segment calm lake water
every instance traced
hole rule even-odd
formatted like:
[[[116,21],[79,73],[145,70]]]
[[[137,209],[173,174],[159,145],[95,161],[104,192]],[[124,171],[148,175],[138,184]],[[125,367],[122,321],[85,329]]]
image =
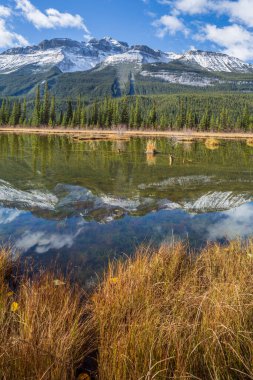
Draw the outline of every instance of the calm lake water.
[[[145,155],[147,140],[134,138],[128,141],[108,142],[76,142],[70,137],[3,134],[0,137],[0,239],[2,243],[10,243],[25,257],[32,257],[35,262],[48,264],[55,260],[64,267],[70,260],[81,279],[86,280],[105,265],[106,260],[132,253],[141,242],[156,244],[165,241],[187,239],[193,247],[198,247],[209,241],[222,241],[239,237],[249,237],[253,232],[253,149],[244,142],[223,142],[219,149],[209,150],[203,142],[184,143],[164,138],[156,140],[157,148],[161,153],[154,157]],[[170,163],[169,154],[174,155],[174,161]]]

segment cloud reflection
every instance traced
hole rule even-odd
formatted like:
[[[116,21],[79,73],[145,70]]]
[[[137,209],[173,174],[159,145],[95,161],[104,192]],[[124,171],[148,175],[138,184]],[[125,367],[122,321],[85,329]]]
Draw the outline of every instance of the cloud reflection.
[[[235,239],[239,237],[245,238],[251,236],[253,233],[253,203],[247,203],[235,209],[220,213],[219,221],[207,225],[207,239],[213,241],[225,238],[231,240]]]
[[[17,209],[11,209],[1,208],[0,211],[0,225],[7,224],[9,224],[13,222],[23,214],[24,214],[24,212]]]
[[[64,234],[55,233],[51,233],[41,231],[35,232],[27,231],[17,240],[15,244],[17,248],[23,252],[27,252],[29,249],[34,248],[35,253],[41,254],[45,253],[51,250],[58,250],[64,248],[71,248],[74,244],[75,240],[82,230],[83,229],[78,229],[75,234],[64,233]]]

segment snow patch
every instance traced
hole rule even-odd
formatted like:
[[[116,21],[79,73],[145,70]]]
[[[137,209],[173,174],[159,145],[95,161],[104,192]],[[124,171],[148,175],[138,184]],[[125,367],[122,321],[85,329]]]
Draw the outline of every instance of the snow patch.
[[[35,208],[53,210],[55,206],[58,201],[57,197],[47,192],[43,192],[36,190],[25,191],[14,189],[8,182],[0,180],[0,203],[7,205],[15,205],[15,207],[18,205],[25,208]]]
[[[229,209],[238,207],[244,204],[252,201],[252,198],[246,195],[242,194],[235,194],[232,192],[209,192],[201,197],[197,200],[193,202],[188,202],[183,204],[183,208],[187,210],[199,212],[229,210]]]

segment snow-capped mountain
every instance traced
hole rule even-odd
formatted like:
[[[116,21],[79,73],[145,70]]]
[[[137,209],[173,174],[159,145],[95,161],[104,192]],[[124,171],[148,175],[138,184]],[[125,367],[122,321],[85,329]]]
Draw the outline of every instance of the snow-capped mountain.
[[[190,51],[182,55],[174,53],[168,53],[152,49],[147,46],[140,45],[130,46],[124,42],[120,42],[109,37],[106,37],[100,40],[92,39],[88,42],[79,42],[69,39],[58,39],[46,40],[35,46],[31,46],[23,48],[14,48],[6,51],[0,55],[0,74],[8,74],[30,65],[35,66],[35,69],[40,71],[47,70],[52,67],[57,67],[63,72],[68,72],[87,71],[95,67],[100,64],[104,66],[118,65],[122,63],[133,63],[142,66],[143,64],[166,63],[177,61],[181,62],[187,65],[194,65],[207,71],[244,72],[253,72],[253,66],[233,57],[221,53],[198,51]]]
[[[24,48],[19,48],[9,49],[0,55],[0,73],[8,74],[28,65],[35,65],[39,69],[48,69],[51,67],[57,67],[63,72],[67,72],[86,71],[91,69],[102,63],[106,66],[111,65],[116,65],[122,63],[135,63],[139,64],[161,62],[167,63],[171,60],[170,55],[160,51],[156,51],[146,46],[138,45],[129,47],[127,43],[117,41],[109,37],[106,37],[100,40],[93,39],[88,42],[79,42],[68,39],[61,39],[45,40],[38,45]]]
[[[0,55],[0,73],[8,74],[28,65],[35,65],[39,69],[48,69],[51,67],[57,67],[63,72],[88,71],[104,61],[108,57],[111,55],[116,55],[125,53],[129,48],[126,43],[117,41],[108,37],[106,37],[100,40],[92,39],[87,43],[74,41],[70,39],[55,39],[42,41],[39,45],[20,48],[9,49]]]
[[[112,65],[119,64],[127,62],[131,63],[136,63],[141,65],[151,63],[167,63],[171,61],[171,57],[169,53],[164,53],[158,50],[156,51],[146,46],[140,45],[135,45],[125,52],[121,54],[111,55],[106,58],[103,65]]]
[[[226,55],[221,53],[204,51],[196,50],[192,50],[187,52],[180,57],[179,56],[179,60],[185,63],[196,64],[209,71],[237,72],[248,72],[253,70],[253,66],[240,60],[240,59]]]

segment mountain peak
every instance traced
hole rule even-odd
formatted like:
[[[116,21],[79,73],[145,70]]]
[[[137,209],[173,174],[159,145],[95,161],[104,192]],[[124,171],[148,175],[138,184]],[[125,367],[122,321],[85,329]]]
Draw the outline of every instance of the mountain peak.
[[[238,72],[247,72],[252,71],[252,65],[246,63],[237,58],[228,55],[220,52],[209,51],[197,50],[191,50],[182,55],[183,56],[179,59],[185,63],[189,63],[201,66],[203,68],[209,71]]]
[[[208,71],[243,72],[253,72],[253,66],[245,63],[238,59],[219,52],[215,52],[198,50],[191,50],[183,54],[170,53],[166,53],[159,50],[155,50],[145,45],[134,45],[130,47],[126,42],[119,41],[109,36],[106,36],[101,39],[92,38],[88,43],[84,41],[80,42],[67,38],[55,38],[50,40],[46,39],[42,41],[37,45],[10,49],[0,55],[0,73],[10,73],[28,65],[33,65],[40,69],[47,69],[51,67],[56,67],[63,72],[84,71],[89,70],[102,63],[106,65],[116,65],[129,63],[135,64],[139,67],[144,64],[151,63],[167,63],[174,60],[179,60],[186,64],[194,65]]]
[[[220,52],[211,51],[207,51],[198,49],[192,49],[188,51],[184,54],[195,55],[201,55],[206,56],[210,55],[210,56],[214,55],[215,56],[219,56],[228,57],[228,55],[224,53]]]
[[[88,44],[94,48],[102,51],[107,52],[111,50],[116,52],[121,53],[125,52],[129,47],[127,43],[126,42],[122,42],[112,38],[113,37],[105,37],[101,39],[98,39],[94,38],[89,41]]]

